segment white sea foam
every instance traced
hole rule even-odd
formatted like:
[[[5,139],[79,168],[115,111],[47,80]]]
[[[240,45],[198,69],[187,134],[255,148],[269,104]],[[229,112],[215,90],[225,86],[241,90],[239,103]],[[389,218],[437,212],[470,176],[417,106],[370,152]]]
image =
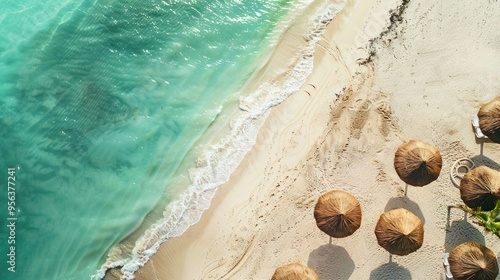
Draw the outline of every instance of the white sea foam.
[[[290,70],[283,83],[264,83],[254,92],[240,99],[240,107],[241,111],[231,123],[231,129],[229,134],[207,150],[197,159],[197,168],[190,170],[192,183],[179,199],[169,204],[163,214],[164,218],[154,224],[137,240],[131,258],[115,261],[121,254],[119,247],[114,248],[108,256],[108,260],[94,276],[93,279],[101,279],[108,268],[120,267],[123,274],[122,279],[134,279],[134,273],[147,262],[152,255],[156,252],[163,241],[180,235],[192,225],[199,221],[203,212],[208,208],[217,188],[227,181],[256,141],[257,134],[269,114],[270,108],[279,104],[292,94],[298,91],[312,72],[313,66],[313,56],[315,47],[326,27],[337,13],[344,7],[345,3],[339,4],[325,4],[319,7],[316,14],[311,18],[311,25],[307,44],[295,60],[295,64],[290,66]]]

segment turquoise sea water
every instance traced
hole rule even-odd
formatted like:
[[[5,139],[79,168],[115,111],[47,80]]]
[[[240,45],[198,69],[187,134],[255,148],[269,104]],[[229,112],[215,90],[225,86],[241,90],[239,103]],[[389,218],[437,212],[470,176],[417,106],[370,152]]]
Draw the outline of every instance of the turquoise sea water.
[[[204,1],[69,0],[29,1],[2,0],[0,5],[0,126],[2,133],[0,144],[0,217],[3,226],[0,232],[0,279],[89,279],[105,260],[108,250],[133,231],[156,205],[172,199],[164,195],[181,162],[214,120],[227,100],[242,87],[255,69],[255,62],[270,46],[270,34],[292,5],[293,0],[243,1],[208,0]],[[15,168],[15,211],[10,217],[7,202],[14,201],[8,194],[8,168]],[[9,251],[15,245],[15,272],[8,271]],[[15,244],[8,244],[11,233],[7,225],[15,220]]]

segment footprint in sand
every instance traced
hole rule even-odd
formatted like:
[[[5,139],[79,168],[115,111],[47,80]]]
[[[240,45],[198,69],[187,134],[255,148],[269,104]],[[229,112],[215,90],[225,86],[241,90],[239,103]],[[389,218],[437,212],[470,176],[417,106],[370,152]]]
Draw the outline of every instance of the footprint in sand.
[[[357,99],[351,107],[348,107],[349,110],[353,111],[364,112],[369,111],[372,107],[373,103],[374,102],[369,99],[365,100],[361,99]]]

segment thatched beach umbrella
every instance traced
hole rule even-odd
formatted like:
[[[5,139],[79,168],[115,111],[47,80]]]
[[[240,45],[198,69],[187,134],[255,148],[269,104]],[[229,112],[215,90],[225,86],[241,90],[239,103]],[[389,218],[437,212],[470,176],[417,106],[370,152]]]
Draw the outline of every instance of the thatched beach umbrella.
[[[481,207],[481,210],[489,211],[494,209],[497,201],[500,197],[500,172],[485,166],[480,166],[466,173],[460,183],[460,190],[461,198],[468,207],[475,208]]]
[[[350,194],[341,190],[333,190],[320,196],[314,210],[314,215],[318,228],[333,238],[342,238],[351,235],[360,227],[362,217],[361,208],[358,200]]]
[[[479,120],[479,126],[482,132],[489,138],[496,143],[500,143],[500,97],[498,97],[480,107],[478,114]]]
[[[389,253],[402,256],[407,255],[417,250],[422,246],[424,234],[424,229],[421,220],[415,215],[409,211],[403,208],[398,208],[386,212],[381,215],[375,227],[375,233],[379,245],[388,251]]]
[[[271,279],[272,280],[319,280],[318,276],[313,270],[306,266],[299,263],[293,263],[284,265],[277,268]]]
[[[466,242],[457,246],[450,252],[449,259],[450,269],[454,279],[459,280],[495,280],[499,270],[498,267],[497,260],[495,255],[491,250],[484,246],[475,242]]]
[[[395,154],[394,161],[394,166],[399,177],[406,183],[413,186],[424,186],[437,179],[440,173],[442,165],[442,158],[438,150],[433,146],[424,142],[416,140],[412,140],[399,147]]]

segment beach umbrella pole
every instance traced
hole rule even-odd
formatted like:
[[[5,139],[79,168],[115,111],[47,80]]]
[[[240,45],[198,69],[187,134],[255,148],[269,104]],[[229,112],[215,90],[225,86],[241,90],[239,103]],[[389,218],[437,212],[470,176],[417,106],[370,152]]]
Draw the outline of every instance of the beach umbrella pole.
[[[407,195],[408,184],[405,184],[405,189],[404,196],[408,196]]]

